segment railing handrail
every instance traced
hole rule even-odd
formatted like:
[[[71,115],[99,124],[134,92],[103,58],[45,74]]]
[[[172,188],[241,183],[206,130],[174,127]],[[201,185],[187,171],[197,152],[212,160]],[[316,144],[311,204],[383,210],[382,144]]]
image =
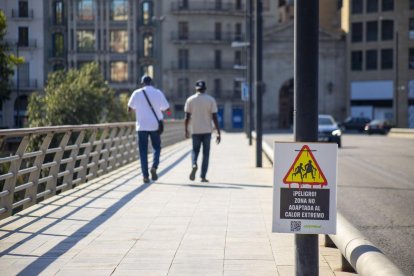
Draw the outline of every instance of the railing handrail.
[[[72,125],[0,130],[0,145],[7,145],[6,155],[0,158],[0,219],[7,217],[40,201],[53,196],[60,191],[65,191],[134,161],[138,159],[136,141],[135,122],[125,122],[121,123],[113,123]],[[182,120],[166,120],[162,142],[164,146],[172,144],[184,139]]]

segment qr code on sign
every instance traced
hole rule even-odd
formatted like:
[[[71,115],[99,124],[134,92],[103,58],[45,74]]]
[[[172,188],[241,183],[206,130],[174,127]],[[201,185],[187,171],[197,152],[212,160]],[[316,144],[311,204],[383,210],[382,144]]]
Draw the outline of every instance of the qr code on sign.
[[[291,221],[290,230],[294,232],[302,230],[301,229],[301,221]]]

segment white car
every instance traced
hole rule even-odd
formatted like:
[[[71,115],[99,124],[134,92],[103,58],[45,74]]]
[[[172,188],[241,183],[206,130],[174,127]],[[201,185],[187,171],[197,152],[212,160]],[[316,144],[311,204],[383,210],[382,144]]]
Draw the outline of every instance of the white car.
[[[318,115],[318,141],[325,142],[334,142],[338,144],[338,148],[342,146],[341,141],[341,137],[342,133],[338,125],[334,119],[331,115],[324,115],[320,114],[322,115]]]

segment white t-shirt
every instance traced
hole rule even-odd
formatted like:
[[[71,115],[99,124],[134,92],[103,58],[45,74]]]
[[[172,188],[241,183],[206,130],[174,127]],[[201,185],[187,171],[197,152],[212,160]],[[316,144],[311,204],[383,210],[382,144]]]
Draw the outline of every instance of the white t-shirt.
[[[191,114],[190,122],[193,134],[200,134],[211,133],[213,129],[212,124],[212,114],[218,111],[216,102],[214,98],[207,94],[198,92],[187,99],[185,104],[184,111]]]
[[[158,129],[158,121],[155,117],[144,95],[143,90],[145,90],[146,94],[152,105],[156,113],[159,120],[163,119],[163,115],[161,111],[165,111],[169,108],[169,104],[164,95],[161,91],[157,89],[152,86],[145,86],[145,87],[135,90],[132,94],[127,105],[131,108],[135,110],[136,118],[136,131],[153,131]]]

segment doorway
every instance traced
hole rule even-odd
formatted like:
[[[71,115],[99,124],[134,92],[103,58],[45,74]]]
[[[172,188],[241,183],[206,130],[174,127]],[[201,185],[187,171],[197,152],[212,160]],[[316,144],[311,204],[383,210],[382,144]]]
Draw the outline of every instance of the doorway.
[[[279,128],[282,129],[292,128],[293,126],[293,118],[294,96],[294,83],[293,78],[284,82],[280,90],[279,95]]]

